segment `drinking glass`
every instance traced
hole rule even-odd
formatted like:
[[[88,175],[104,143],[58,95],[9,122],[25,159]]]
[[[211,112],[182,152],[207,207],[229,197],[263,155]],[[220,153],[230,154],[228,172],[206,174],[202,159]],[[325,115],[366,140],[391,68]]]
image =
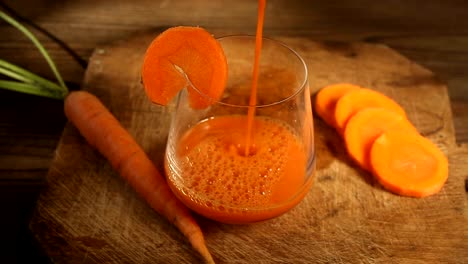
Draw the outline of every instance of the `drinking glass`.
[[[287,46],[275,40],[264,38],[260,58],[256,106],[249,106],[255,50],[255,36],[230,36],[218,39],[224,50],[228,64],[228,80],[223,96],[209,107],[202,109],[194,109],[190,106],[187,88],[180,92],[168,137],[165,159],[165,166],[168,184],[177,197],[187,206],[197,213],[211,219],[226,223],[242,224],[264,220],[283,214],[300,202],[308,192],[312,185],[315,168],[315,158],[313,122],[306,64],[298,54]],[[255,114],[253,120],[249,122],[248,113],[250,108]]]

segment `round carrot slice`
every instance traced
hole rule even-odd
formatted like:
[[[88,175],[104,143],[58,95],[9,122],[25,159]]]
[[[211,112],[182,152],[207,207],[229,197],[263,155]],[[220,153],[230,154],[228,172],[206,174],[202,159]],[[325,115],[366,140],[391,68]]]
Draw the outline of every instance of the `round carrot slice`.
[[[418,133],[417,129],[403,116],[385,108],[366,108],[359,111],[348,120],[344,133],[344,138],[347,150],[349,154],[362,169],[370,170],[370,165],[369,156],[372,145],[376,139],[383,133],[390,130],[397,130],[412,133]]]
[[[388,109],[406,117],[406,114],[403,108],[394,101],[388,97],[381,93],[370,89],[365,88],[361,88],[361,89],[349,92],[344,95],[340,98],[336,104],[335,115],[335,119],[337,127],[340,133],[343,133],[347,122],[348,122],[349,118],[360,110],[364,108],[371,107],[379,107]]]
[[[149,46],[145,54],[142,70],[142,81],[146,92],[151,101],[157,104],[166,105],[182,88],[188,88],[190,104],[194,108],[204,108],[219,100],[223,93],[227,80],[227,61],[220,43],[209,33],[205,30],[199,27],[192,27],[181,26],[168,29],[156,37]]]
[[[393,130],[383,133],[380,137],[376,139],[371,149],[370,156],[371,165],[375,176],[383,187],[397,194],[401,195],[417,197],[422,197],[435,194],[442,188],[448,177],[448,160],[436,145],[429,140],[415,133],[407,133],[400,131]]]
[[[350,91],[356,90],[361,88],[360,87],[352,84],[344,83],[335,84],[324,87],[317,93],[315,100],[315,109],[317,114],[329,125],[336,128],[336,123],[334,115],[336,103],[343,95]]]

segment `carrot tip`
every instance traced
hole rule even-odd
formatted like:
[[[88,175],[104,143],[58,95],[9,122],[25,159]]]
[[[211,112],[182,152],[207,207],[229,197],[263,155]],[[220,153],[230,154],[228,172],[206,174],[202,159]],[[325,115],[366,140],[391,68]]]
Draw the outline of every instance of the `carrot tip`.
[[[211,254],[206,245],[204,237],[200,229],[200,232],[195,232],[190,235],[187,236],[192,246],[203,258],[206,264],[207,263],[215,263]]]

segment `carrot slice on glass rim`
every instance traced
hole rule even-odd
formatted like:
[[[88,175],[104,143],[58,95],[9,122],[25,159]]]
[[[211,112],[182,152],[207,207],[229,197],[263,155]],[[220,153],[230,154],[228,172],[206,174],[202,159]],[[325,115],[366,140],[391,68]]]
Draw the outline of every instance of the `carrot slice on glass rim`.
[[[199,27],[180,26],[170,28],[163,32],[154,39],[146,51],[142,68],[142,80],[146,93],[152,102],[161,105],[167,105],[172,98],[183,88],[187,88],[189,93],[189,100],[192,108],[199,109],[204,108],[219,100],[223,93],[227,80],[227,61],[220,43],[208,32],[204,29]]]

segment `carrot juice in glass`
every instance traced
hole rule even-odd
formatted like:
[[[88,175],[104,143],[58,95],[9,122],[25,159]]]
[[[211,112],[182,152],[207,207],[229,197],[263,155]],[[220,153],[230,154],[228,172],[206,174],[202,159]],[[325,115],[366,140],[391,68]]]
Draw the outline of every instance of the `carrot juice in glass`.
[[[187,89],[183,89],[178,96],[176,108],[169,133],[165,161],[165,167],[169,186],[179,199],[188,207],[199,214],[211,219],[226,223],[242,224],[264,220],[283,214],[300,202],[308,192],[312,184],[315,167],[315,157],[313,123],[309,89],[307,68],[302,58],[287,46],[274,40],[264,38],[260,57],[255,105],[249,104],[252,85],[253,64],[255,53],[255,36],[230,36],[218,39],[225,53],[228,64],[228,81],[222,98],[204,109],[195,109],[190,106]],[[201,93],[196,96],[207,97]]]

